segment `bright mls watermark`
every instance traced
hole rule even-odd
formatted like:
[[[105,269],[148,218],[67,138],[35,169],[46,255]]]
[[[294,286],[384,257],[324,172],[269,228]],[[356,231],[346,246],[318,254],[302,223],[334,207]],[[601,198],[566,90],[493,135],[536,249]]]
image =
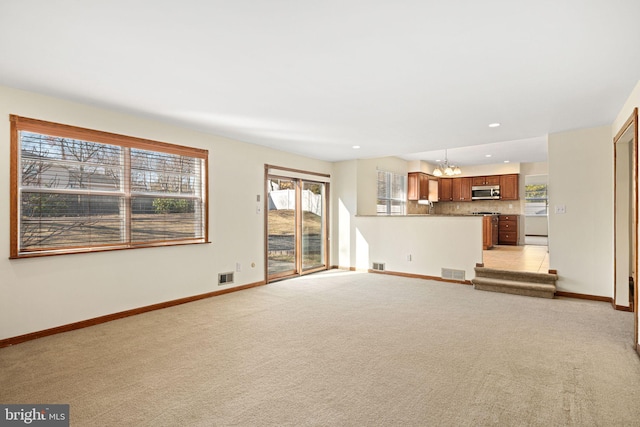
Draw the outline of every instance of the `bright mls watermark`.
[[[36,426],[42,426],[69,427],[69,404],[39,404],[35,405],[29,404],[0,404],[0,427],[25,425]]]

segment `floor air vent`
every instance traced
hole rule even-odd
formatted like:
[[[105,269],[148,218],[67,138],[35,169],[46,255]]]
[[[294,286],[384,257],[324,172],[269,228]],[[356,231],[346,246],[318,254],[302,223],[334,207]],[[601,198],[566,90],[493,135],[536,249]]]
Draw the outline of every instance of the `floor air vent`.
[[[234,278],[234,274],[233,272],[230,272],[226,273],[219,273],[218,278],[218,285],[223,285],[231,283],[233,283]]]
[[[441,276],[443,279],[458,280],[462,281],[465,280],[465,271],[463,270],[450,269],[446,268],[442,268],[441,271]]]
[[[374,262],[372,268],[372,270],[380,271],[384,271],[385,269],[385,265],[384,263]]]

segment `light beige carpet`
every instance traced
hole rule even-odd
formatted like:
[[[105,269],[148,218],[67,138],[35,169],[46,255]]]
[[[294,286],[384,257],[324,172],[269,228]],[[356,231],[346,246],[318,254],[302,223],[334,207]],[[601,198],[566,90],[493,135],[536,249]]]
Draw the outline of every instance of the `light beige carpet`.
[[[242,291],[0,349],[0,403],[70,403],[72,426],[338,426],[407,425],[483,426],[640,425],[640,359],[632,348],[633,314],[613,310],[609,304],[569,299],[543,299],[477,291],[470,286],[380,275],[332,271]]]

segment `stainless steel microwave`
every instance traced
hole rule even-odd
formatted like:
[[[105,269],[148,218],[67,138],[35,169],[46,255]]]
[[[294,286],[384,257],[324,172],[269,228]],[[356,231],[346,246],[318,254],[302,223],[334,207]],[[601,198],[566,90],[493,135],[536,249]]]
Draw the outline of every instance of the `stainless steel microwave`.
[[[472,200],[495,200],[500,199],[500,185],[489,185],[487,186],[472,186]]]

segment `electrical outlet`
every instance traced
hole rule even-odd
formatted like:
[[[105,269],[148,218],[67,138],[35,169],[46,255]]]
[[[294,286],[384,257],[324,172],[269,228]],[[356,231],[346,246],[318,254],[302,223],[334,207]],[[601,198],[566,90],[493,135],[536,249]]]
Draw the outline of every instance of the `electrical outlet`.
[[[241,263],[237,262],[236,265],[236,272],[241,272]]]
[[[564,205],[556,205],[555,208],[555,213],[558,214],[565,214],[566,212],[566,206]]]
[[[410,254],[408,255],[407,256],[407,261],[412,261],[412,255]]]

